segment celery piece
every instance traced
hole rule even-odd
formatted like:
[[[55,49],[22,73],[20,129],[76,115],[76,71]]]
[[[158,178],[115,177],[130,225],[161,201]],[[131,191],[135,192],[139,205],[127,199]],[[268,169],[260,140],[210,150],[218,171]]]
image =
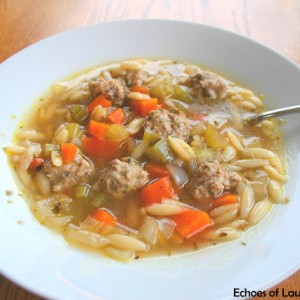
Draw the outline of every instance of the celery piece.
[[[79,200],[80,199],[87,198],[89,194],[91,187],[90,185],[86,184],[82,184],[80,185],[75,187],[74,195],[75,199]]]
[[[75,137],[79,137],[81,134],[81,129],[79,124],[75,123],[68,123],[65,128],[68,130],[68,136],[71,138]]]
[[[104,194],[102,193],[97,193],[99,194],[94,195],[91,200],[91,205],[96,208],[98,208],[102,206],[106,200],[106,198]]]
[[[173,77],[171,76],[169,77],[167,77],[164,81],[164,89],[166,94],[169,95],[173,93],[174,92]]]
[[[157,84],[150,89],[150,91],[151,95],[152,95],[157,98],[160,99],[164,98],[166,95],[166,94],[164,90],[164,84],[161,82]]]
[[[188,104],[191,104],[193,101],[191,97],[188,92],[183,89],[185,88],[184,86],[176,85],[174,87],[174,95],[173,93],[172,98],[176,99]]]
[[[220,154],[219,152],[210,148],[203,149],[203,148],[196,147],[192,147],[192,149],[194,152],[196,156],[196,160],[198,163],[205,162],[210,162],[215,160]]]
[[[155,85],[152,86],[150,90],[151,95],[159,99],[165,98],[166,97],[172,94],[174,90],[173,84],[171,79],[167,78],[164,80],[156,81]]]
[[[179,100],[173,99],[166,99],[165,102],[165,104],[169,106],[169,107],[174,109],[177,110],[185,112],[188,110],[189,110],[190,107],[191,106]]]
[[[224,148],[227,146],[227,142],[225,137],[213,126],[211,124],[207,124],[206,131],[205,129],[204,135],[204,139],[207,146],[211,148],[217,149]]]
[[[113,124],[109,126],[106,133],[106,138],[111,141],[120,142],[126,140],[130,135],[125,126],[117,124]]]
[[[73,120],[77,123],[82,124],[84,124],[88,117],[88,114],[86,106],[82,105],[75,105],[70,108],[70,112]]]
[[[145,152],[145,155],[149,157],[149,158],[159,162],[166,163],[173,162],[174,160],[174,154],[171,149],[169,143],[167,139],[162,139],[154,145],[147,148]]]
[[[149,144],[149,145],[154,143],[158,141],[160,138],[158,134],[153,131],[149,128],[146,128],[144,132],[143,139],[143,140],[148,142]]]
[[[46,157],[50,157],[52,152],[53,151],[58,149],[58,147],[54,144],[45,144],[43,148],[43,152]]]

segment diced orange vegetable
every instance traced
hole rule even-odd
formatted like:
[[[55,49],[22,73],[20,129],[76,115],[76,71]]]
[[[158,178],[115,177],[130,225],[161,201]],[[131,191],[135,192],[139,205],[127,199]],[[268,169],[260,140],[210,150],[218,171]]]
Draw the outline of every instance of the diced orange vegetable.
[[[92,212],[90,216],[95,219],[108,225],[114,226],[115,224],[116,226],[117,221],[116,217],[111,213],[108,211],[104,209],[98,209],[93,212]]]
[[[212,204],[212,208],[216,208],[221,206],[230,204],[234,204],[238,203],[238,199],[237,195],[231,193],[228,193],[224,194],[220,197],[214,200]]]
[[[71,198],[73,198],[74,194],[74,189],[72,188],[70,189],[64,189],[64,192],[63,193],[67,196]]]
[[[187,210],[177,215],[172,216],[171,218],[175,223],[177,232],[183,237],[187,239],[190,238],[214,223],[213,222],[207,213],[199,210],[189,209],[187,209]]]
[[[95,137],[99,140],[105,140],[106,138],[106,133],[110,125],[105,123],[98,122],[93,120],[91,120],[89,126],[89,133],[93,136]]]
[[[99,105],[101,105],[103,107],[108,107],[112,106],[112,105],[111,101],[107,100],[108,99],[104,96],[106,95],[100,95],[94,99],[88,106],[87,109],[88,107],[88,112],[91,114],[95,107]]]
[[[169,175],[167,168],[163,165],[155,163],[150,162],[145,165],[145,169],[150,175],[151,176],[155,178],[159,178],[164,177]]]
[[[108,115],[107,120],[111,122],[111,123],[118,124],[123,124],[125,120],[125,116],[123,110],[120,108],[117,109],[110,114]]]
[[[64,143],[62,144],[61,145],[61,153],[62,159],[64,163],[72,163],[77,153],[78,147],[71,143]]]
[[[158,109],[165,109],[169,110],[171,108],[164,103],[160,103],[159,105],[158,103]]]
[[[29,169],[32,171],[36,171],[40,169],[44,163],[44,159],[36,157],[34,158],[33,158],[29,166]]]
[[[150,98],[152,99],[144,100],[131,100],[131,106],[132,110],[135,114],[139,116],[146,117],[150,111],[155,110],[157,110],[159,107],[157,98]]]
[[[163,198],[172,199],[174,195],[174,191],[169,176],[167,176],[158,180],[143,188],[141,192],[141,197],[142,203],[144,206],[148,206],[156,203],[160,203],[161,202]]]
[[[130,90],[132,92],[136,92],[148,95],[150,95],[150,93],[147,87],[143,86],[141,86],[135,85],[131,87]]]
[[[89,157],[93,159],[107,160],[111,160],[120,157],[121,153],[120,147],[120,143],[106,140],[99,140],[95,138],[91,137],[87,138],[84,138],[82,142],[82,149],[85,154]]]
[[[191,111],[187,113],[187,117],[192,120],[197,121],[203,120],[204,116],[202,113],[194,111]]]

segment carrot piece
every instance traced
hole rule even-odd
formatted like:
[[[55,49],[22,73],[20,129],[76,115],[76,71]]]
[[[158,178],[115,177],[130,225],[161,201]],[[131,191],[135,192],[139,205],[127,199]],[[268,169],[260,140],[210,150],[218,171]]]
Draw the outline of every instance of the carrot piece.
[[[213,224],[213,222],[210,218],[206,212],[198,210],[191,209],[187,209],[187,210],[177,215],[172,216],[171,218],[175,223],[177,232],[183,237],[187,239],[190,238],[204,229]]]
[[[148,206],[156,203],[160,203],[164,197],[165,198],[169,199],[173,198],[174,192],[169,176],[167,176],[158,180],[143,188],[141,192],[141,199],[144,206]]]
[[[192,120],[197,121],[203,120],[204,116],[202,113],[194,111],[190,111],[187,115],[187,119],[188,118]]]
[[[220,197],[214,200],[212,204],[212,208],[216,208],[221,206],[230,204],[234,204],[238,203],[238,198],[235,194],[229,193],[225,193],[227,194],[224,194]]]
[[[133,112],[137,115],[144,117],[146,117],[150,111],[155,110],[157,110],[159,107],[157,98],[150,98],[152,99],[142,100],[131,100],[131,107]]]
[[[150,95],[150,93],[147,87],[143,86],[141,86],[135,85],[131,87],[130,90],[132,92],[136,92],[148,95]]]
[[[77,153],[78,147],[71,143],[64,143],[62,144],[61,145],[61,151],[62,159],[64,163],[72,163]]]
[[[43,165],[45,161],[44,160],[44,159],[36,157],[34,157],[30,163],[29,168],[32,171],[36,171],[40,170],[40,169]]]
[[[118,124],[123,124],[125,120],[125,116],[123,110],[120,108],[117,109],[110,114],[108,115],[107,120],[111,122],[111,123]]]
[[[99,122],[92,120],[91,119],[89,126],[89,133],[95,137],[99,140],[105,140],[106,138],[106,133],[109,126],[109,124]]]
[[[88,112],[91,114],[96,106],[101,105],[103,107],[108,107],[112,106],[112,105],[111,101],[107,100],[108,99],[104,96],[106,95],[100,95],[94,99],[87,107],[88,108]]]
[[[152,177],[159,178],[164,177],[169,175],[167,168],[163,165],[156,163],[150,162],[145,164],[145,169]]]
[[[99,221],[112,226],[116,225],[117,221],[116,217],[111,213],[108,211],[104,209],[98,209],[96,210],[90,214],[91,217]]]
[[[93,137],[88,137],[90,138],[84,138],[82,142],[82,149],[85,154],[89,157],[93,159],[99,159],[107,161],[120,157],[121,154],[120,143],[106,140],[99,140]]]

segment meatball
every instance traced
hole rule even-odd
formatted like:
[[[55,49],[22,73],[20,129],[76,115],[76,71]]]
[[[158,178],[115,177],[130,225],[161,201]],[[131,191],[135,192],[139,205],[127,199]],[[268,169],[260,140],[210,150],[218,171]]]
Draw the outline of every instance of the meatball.
[[[102,94],[106,95],[108,99],[112,101],[113,105],[121,106],[128,93],[127,87],[124,80],[120,79],[115,79],[109,80],[99,79],[98,81],[94,81],[89,84],[89,87],[92,97],[96,97],[100,94]]]
[[[136,191],[144,186],[148,182],[149,178],[149,174],[143,170],[141,165],[136,161],[131,158],[127,157],[120,160],[118,159],[113,160],[100,176],[100,185],[107,193],[113,195],[116,199],[120,199],[128,194]]]
[[[77,153],[72,163],[64,164],[59,167],[53,165],[51,161],[47,161],[44,166],[44,170],[49,180],[52,187],[53,191],[58,192],[72,188],[81,183],[86,182],[93,169],[93,165],[86,157],[82,155]]]
[[[193,197],[197,200],[200,200],[205,197],[210,199],[210,197],[215,198],[219,197],[225,190],[230,190],[236,188],[241,179],[236,173],[228,171],[223,167],[221,166],[219,162],[215,161],[216,162],[204,162],[198,165],[195,170],[193,176],[191,183],[191,188]]]
[[[185,114],[179,115],[175,114],[168,111],[169,110],[161,109],[160,110],[152,111],[149,114],[145,126],[149,128],[156,133],[162,138],[166,138],[170,136],[181,139],[187,141],[189,137],[189,133],[191,128],[191,126],[188,120],[184,115]]]
[[[202,72],[190,77],[188,83],[192,88],[194,93],[198,98],[201,103],[211,101],[211,100],[215,102],[223,99],[226,95],[226,91],[227,87],[224,79],[217,75],[211,72]]]

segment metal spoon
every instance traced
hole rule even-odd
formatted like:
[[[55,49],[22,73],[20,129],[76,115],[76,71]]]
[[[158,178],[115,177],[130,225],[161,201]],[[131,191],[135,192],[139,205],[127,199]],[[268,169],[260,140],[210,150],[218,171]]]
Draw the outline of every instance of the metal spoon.
[[[248,117],[243,121],[250,122],[259,121],[270,118],[275,117],[281,116],[283,115],[296,113],[300,112],[300,105],[297,105],[293,106],[277,109],[260,113],[253,116]]]

